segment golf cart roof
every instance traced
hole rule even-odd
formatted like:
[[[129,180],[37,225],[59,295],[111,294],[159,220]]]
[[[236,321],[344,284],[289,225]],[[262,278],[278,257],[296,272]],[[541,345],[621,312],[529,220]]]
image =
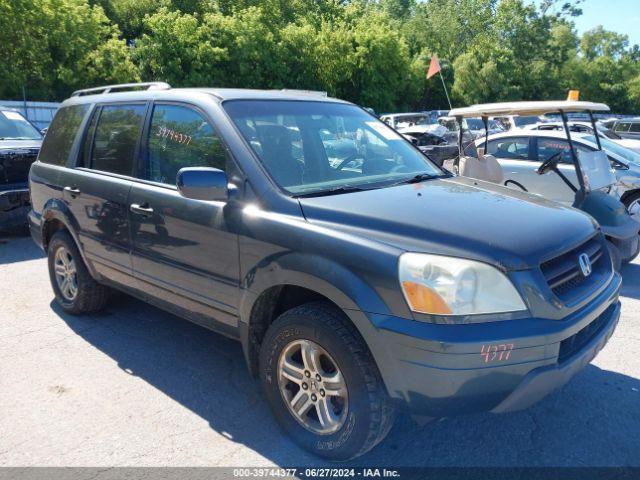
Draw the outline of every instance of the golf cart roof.
[[[582,112],[587,111],[602,112],[611,110],[606,104],[580,101],[524,101],[520,102],[512,102],[485,104],[475,105],[467,107],[454,109],[449,112],[449,115],[455,117],[487,117],[507,115],[539,115],[550,113],[563,111],[567,113],[572,112]]]

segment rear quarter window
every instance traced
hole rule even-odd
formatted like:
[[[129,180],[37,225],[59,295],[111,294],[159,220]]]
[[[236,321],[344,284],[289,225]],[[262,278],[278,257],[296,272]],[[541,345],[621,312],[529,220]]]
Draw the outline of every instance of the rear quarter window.
[[[79,128],[90,106],[86,104],[84,105],[75,105],[60,108],[56,114],[48,130],[43,142],[39,156],[39,161],[45,163],[56,165],[66,165],[73,143],[78,133]]]

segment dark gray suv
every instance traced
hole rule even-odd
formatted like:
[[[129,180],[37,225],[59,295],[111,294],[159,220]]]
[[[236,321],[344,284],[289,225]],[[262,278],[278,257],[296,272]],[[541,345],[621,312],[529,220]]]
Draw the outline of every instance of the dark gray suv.
[[[425,419],[477,411],[505,412],[526,407],[564,383],[593,358],[609,338],[618,322],[620,278],[615,272],[598,225],[584,213],[536,197],[472,179],[455,177],[437,167],[400,135],[356,105],[307,92],[218,89],[171,89],[167,84],[137,84],[78,91],[62,104],[30,173],[32,208],[29,217],[33,239],[47,251],[51,281],[57,302],[70,314],[83,314],[104,308],[114,287],[240,341],[250,370],[260,379],[267,400],[279,424],[299,445],[331,459],[348,459],[368,451],[385,437],[399,407]]]

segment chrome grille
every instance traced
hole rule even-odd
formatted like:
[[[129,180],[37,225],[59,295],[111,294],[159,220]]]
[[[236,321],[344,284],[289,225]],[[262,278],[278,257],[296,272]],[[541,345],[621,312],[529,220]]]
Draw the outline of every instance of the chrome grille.
[[[575,248],[541,264],[540,268],[552,292],[561,300],[567,304],[575,302],[587,296],[601,284],[610,272],[611,266],[605,251],[605,246],[598,237],[593,237],[586,242]],[[579,263],[579,256],[584,253],[590,258],[592,270],[588,276],[583,275]]]

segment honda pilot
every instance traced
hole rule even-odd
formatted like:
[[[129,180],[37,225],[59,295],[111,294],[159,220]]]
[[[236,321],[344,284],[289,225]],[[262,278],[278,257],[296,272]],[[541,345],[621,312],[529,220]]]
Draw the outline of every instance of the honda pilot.
[[[349,459],[367,452],[382,440],[391,428],[395,413],[403,408],[423,420],[479,411],[506,412],[527,407],[565,383],[603,348],[618,322],[621,278],[616,272],[596,221],[580,211],[537,197],[473,179],[454,176],[434,164],[402,136],[358,106],[312,92],[227,89],[174,89],[164,83],[109,86],[79,91],[60,106],[29,175],[32,204],[29,219],[32,236],[48,255],[49,274],[56,301],[67,314],[86,314],[107,307],[112,290],[122,291],[241,342],[248,369],[259,379],[265,399],[281,427],[301,446],[328,459]]]

